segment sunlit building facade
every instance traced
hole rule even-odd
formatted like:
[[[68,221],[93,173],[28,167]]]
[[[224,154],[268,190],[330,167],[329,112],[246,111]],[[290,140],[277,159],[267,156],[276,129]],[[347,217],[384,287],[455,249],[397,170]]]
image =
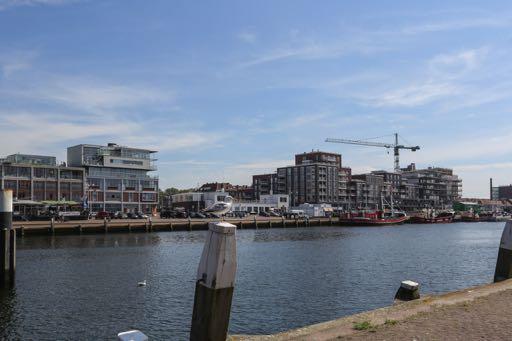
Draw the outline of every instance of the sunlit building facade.
[[[68,166],[84,167],[87,181],[86,194],[87,200],[91,211],[128,212],[151,212],[156,209],[158,202],[158,178],[148,173],[156,170],[154,163],[155,159],[151,156],[156,152],[151,150],[122,146],[111,143],[106,146],[98,145],[81,144],[68,148],[67,152]]]

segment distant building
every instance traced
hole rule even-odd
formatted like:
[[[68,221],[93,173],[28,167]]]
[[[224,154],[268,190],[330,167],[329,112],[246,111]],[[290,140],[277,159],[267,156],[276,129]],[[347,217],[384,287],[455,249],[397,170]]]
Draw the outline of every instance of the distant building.
[[[452,169],[436,167],[431,167],[424,169],[417,169],[414,163],[398,172],[377,171],[367,174],[353,175],[350,168],[342,167],[342,155],[318,151],[295,155],[295,165],[277,168],[277,186],[275,185],[274,174],[253,175],[253,182],[254,193],[257,199],[264,193],[288,194],[290,198],[290,206],[294,207],[304,204],[330,204],[336,209],[347,210],[351,209],[364,208],[376,209],[381,207],[383,202],[387,207],[392,203],[401,210],[412,211],[420,210],[424,208],[446,209],[452,207],[454,201],[458,200],[462,193],[462,182]],[[512,186],[509,188],[495,189],[496,195],[512,198]]]
[[[82,144],[67,148],[67,158],[69,166],[85,168],[87,181],[86,194],[92,211],[106,211],[113,212],[117,211],[128,212],[150,212],[156,209],[158,202],[158,178],[148,173],[156,169],[152,155],[157,152],[151,150],[121,146],[109,142],[108,146]]]
[[[172,196],[172,204],[173,208],[181,208],[191,212],[197,212],[209,207],[217,202],[225,200],[229,193],[224,191],[214,191],[208,192],[204,191],[198,192],[179,193]],[[258,213],[263,211],[267,212],[272,209],[283,210],[287,210],[289,202],[287,195],[268,195],[262,197],[261,201],[249,200],[241,200],[235,199],[232,206],[232,211],[241,211],[249,213]]]
[[[491,185],[491,199],[496,200],[511,200],[512,198],[512,185],[511,185],[492,187],[492,182]]]
[[[295,157],[295,165],[291,166],[283,167],[277,169],[278,184],[277,193],[282,194],[287,194],[290,196],[291,206],[297,206],[306,203],[316,204],[323,203],[329,203],[335,206],[341,205],[345,200],[343,190],[346,186],[349,174],[346,169],[342,168],[341,154],[330,153],[318,151],[313,151],[308,153],[297,154]]]
[[[85,191],[85,173],[83,168],[77,167],[68,167],[64,165],[57,165],[56,158],[52,156],[47,156],[20,154],[10,155],[3,159],[0,166],[1,170],[0,176],[2,189],[11,189],[13,193],[14,202],[27,201],[40,202],[75,202],[78,204],[82,203]]]
[[[288,211],[290,207],[290,199],[288,195],[282,194],[262,194],[260,197],[259,201],[260,203],[272,205],[272,207],[276,208],[283,211]]]
[[[252,186],[242,185],[233,185],[229,183],[221,183],[216,182],[212,183],[208,183],[204,184],[197,189],[198,192],[214,192],[223,191],[228,193],[232,197],[236,200],[253,200],[254,196],[254,192]]]
[[[273,194],[277,192],[278,184],[278,178],[277,173],[271,173],[269,174],[265,174],[253,175],[252,180],[252,186],[254,194],[254,199],[259,200],[262,195],[266,195]]]
[[[454,202],[460,199],[462,192],[462,181],[454,174],[452,169],[435,167],[431,167],[424,169],[416,169],[415,165],[412,164],[402,171],[402,179],[408,183],[418,187],[418,208],[435,208],[440,209],[451,208]]]
[[[384,181],[384,175],[371,173],[369,174],[353,175],[352,179],[349,183],[350,193],[350,203],[353,208],[361,208],[378,209],[382,207],[382,203],[385,201],[389,203],[391,198],[391,183]]]

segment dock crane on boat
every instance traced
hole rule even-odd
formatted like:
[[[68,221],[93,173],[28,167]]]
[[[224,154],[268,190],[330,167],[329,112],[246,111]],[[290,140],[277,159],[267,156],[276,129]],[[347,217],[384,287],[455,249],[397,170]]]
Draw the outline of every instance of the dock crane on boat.
[[[373,142],[362,140],[354,140],[344,139],[328,138],[325,140],[326,142],[347,144],[367,146],[377,147],[381,147],[389,149],[393,149],[394,153],[394,168],[395,172],[400,172],[399,153],[401,149],[411,150],[413,152],[420,150],[420,146],[407,146],[400,144],[398,138],[399,136],[396,132],[394,135],[395,139],[394,143]]]

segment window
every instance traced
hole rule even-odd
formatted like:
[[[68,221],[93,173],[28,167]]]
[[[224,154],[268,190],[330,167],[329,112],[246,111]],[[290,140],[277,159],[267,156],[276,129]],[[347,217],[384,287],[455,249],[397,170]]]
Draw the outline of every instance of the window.
[[[105,201],[121,201],[121,193],[117,192],[106,192],[106,197]]]
[[[141,196],[141,201],[144,202],[155,202],[157,200],[157,196],[156,193],[142,193]]]

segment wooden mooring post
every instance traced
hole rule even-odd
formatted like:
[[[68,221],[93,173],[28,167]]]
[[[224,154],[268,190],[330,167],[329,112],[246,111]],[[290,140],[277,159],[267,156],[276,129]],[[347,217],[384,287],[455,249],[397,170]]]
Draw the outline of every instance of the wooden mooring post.
[[[417,282],[406,280],[407,281],[402,281],[400,286],[395,296],[395,301],[397,302],[401,302],[415,300],[420,298],[420,294],[419,285]]]
[[[16,230],[12,228],[12,221],[13,201],[12,190],[0,190],[0,286],[3,287],[9,285],[13,286],[15,281],[16,259]]]
[[[495,272],[494,278],[494,282],[498,282],[512,278],[512,221],[508,221],[505,225],[500,242],[499,250],[498,255]]]
[[[190,337],[190,341],[225,341],[227,336],[236,270],[236,226],[225,222],[211,222],[199,265],[196,284]]]

